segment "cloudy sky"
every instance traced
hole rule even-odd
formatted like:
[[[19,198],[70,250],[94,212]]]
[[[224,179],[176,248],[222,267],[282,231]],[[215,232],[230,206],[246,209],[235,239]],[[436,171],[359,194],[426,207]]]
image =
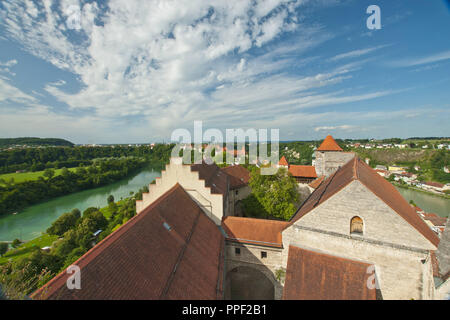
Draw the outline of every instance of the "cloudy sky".
[[[168,140],[174,128],[186,128],[192,131],[194,120],[203,120],[203,128],[279,128],[281,140],[320,139],[330,133],[339,138],[371,138],[425,136],[450,136],[450,5],[444,0],[373,1],[357,0],[175,0],[111,0],[107,1],[51,0],[1,0],[0,5],[0,137],[36,136],[64,138],[76,143],[138,143]],[[381,8],[381,30],[369,30],[365,22],[369,16],[365,9],[373,3]]]

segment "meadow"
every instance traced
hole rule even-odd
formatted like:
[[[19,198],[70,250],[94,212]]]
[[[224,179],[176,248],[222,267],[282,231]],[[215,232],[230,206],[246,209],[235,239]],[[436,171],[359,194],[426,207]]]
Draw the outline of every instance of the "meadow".
[[[0,177],[0,185],[5,185],[5,184],[2,180],[2,178],[5,182],[10,181],[11,181],[12,178],[14,182],[15,183],[34,180],[38,180],[38,178],[42,176],[43,178],[44,171],[38,171],[34,172],[13,173],[1,174]],[[55,176],[57,176],[61,174],[63,169],[53,169],[55,173],[54,177]],[[76,168],[69,168],[70,171],[75,172]]]

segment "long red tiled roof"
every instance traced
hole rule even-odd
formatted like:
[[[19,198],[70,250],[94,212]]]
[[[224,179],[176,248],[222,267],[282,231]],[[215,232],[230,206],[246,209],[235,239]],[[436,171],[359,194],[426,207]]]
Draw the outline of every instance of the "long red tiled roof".
[[[291,165],[288,170],[294,177],[316,178],[317,178],[317,174],[314,166],[298,165]]]
[[[439,188],[442,188],[446,185],[436,182],[427,181],[426,183],[425,181],[425,184],[431,186]]]
[[[282,248],[282,239],[281,232],[288,223],[284,221],[240,217],[229,216],[222,221],[222,226],[227,235],[227,240],[236,242]]]
[[[289,225],[293,223],[327,200],[353,181],[358,180],[363,184],[419,232],[435,246],[439,245],[439,239],[429,226],[419,217],[415,210],[401,195],[395,187],[378,174],[363,161],[357,157],[354,158],[339,169],[319,186],[307,199],[291,219]]]
[[[317,150],[320,151],[343,151],[343,149],[339,146],[331,135],[328,135],[324,140]]]
[[[230,166],[220,169],[224,172],[230,176],[230,189],[233,189],[242,187],[248,185],[250,178],[250,173],[247,169],[240,165],[232,165],[234,166]]]
[[[282,158],[280,159],[278,164],[284,166],[289,166],[289,165],[285,157],[286,156],[282,156]]]
[[[435,226],[445,226],[447,219],[446,217],[442,217],[437,215],[433,213],[423,213],[424,219],[429,221]]]
[[[177,184],[139,214],[134,217],[90,250],[73,264],[80,268],[81,276],[81,289],[67,289],[66,282],[70,275],[63,271],[31,296],[35,299],[79,299],[83,300],[100,299],[220,299],[222,295],[224,237],[214,223],[191,198],[181,186]]]
[[[369,289],[367,284],[371,279],[368,278],[373,274],[367,272],[371,264],[361,262],[331,255],[301,248],[294,246],[289,246],[288,260],[287,265],[283,299],[290,300],[374,300],[377,298],[376,289]]]

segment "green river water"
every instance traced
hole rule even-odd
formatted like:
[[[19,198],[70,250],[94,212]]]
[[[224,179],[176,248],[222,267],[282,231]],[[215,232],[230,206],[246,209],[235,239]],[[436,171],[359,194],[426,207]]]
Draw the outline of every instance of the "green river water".
[[[160,169],[146,168],[136,175],[106,186],[94,189],[87,190],[61,197],[39,204],[31,206],[15,215],[9,215],[0,218],[0,241],[11,241],[16,238],[24,240],[30,240],[41,235],[51,224],[55,220],[62,214],[76,208],[82,211],[89,207],[103,207],[107,205],[107,198],[111,193],[116,201],[129,196],[131,191],[136,192],[145,185],[147,185],[155,178],[160,176]],[[450,200],[409,189],[397,188],[404,198],[408,201],[412,199],[417,205],[426,211],[435,213],[441,216],[447,216],[450,212]]]
[[[62,214],[71,210],[77,207],[82,212],[89,207],[103,207],[107,205],[107,198],[111,193],[116,201],[129,196],[131,191],[136,192],[144,186],[149,184],[153,179],[160,176],[160,169],[146,168],[136,175],[127,178],[106,186],[87,190],[56,198],[46,202],[31,206],[19,212],[15,215],[9,215],[0,217],[0,241],[10,241],[16,238],[23,240],[30,240],[39,236]]]

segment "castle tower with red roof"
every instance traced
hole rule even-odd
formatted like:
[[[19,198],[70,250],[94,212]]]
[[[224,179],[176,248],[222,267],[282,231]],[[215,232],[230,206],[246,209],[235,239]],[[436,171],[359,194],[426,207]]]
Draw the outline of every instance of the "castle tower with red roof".
[[[289,168],[289,164],[286,159],[285,156],[281,156],[283,157],[279,160],[278,167],[285,167],[287,169]]]
[[[316,150],[314,156],[313,164],[315,167],[318,176],[322,176],[322,175],[327,177],[334,173],[340,167],[344,165],[349,161],[354,158],[355,154],[351,152],[344,152],[343,150],[330,134],[328,135],[321,144]]]

